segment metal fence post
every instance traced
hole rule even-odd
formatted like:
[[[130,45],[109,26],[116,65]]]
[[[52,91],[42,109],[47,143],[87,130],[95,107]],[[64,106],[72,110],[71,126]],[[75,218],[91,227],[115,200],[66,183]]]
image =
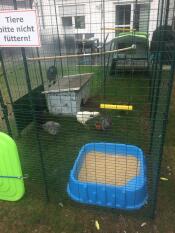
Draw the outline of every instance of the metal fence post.
[[[32,111],[33,120],[34,120],[36,126],[36,124],[36,119],[35,112],[33,104],[33,99],[31,93],[32,89],[31,84],[29,72],[27,60],[25,50],[25,48],[21,48],[21,52],[23,60],[25,75],[28,91],[28,92],[30,99],[30,103]],[[37,127],[36,128],[36,134],[38,146],[39,151],[39,155],[40,159],[42,172],[44,184],[45,190],[46,201],[47,200],[48,202],[49,198],[48,188],[47,186],[46,171],[43,156],[42,150],[41,143],[38,132]],[[13,0],[14,8],[16,11],[17,9],[17,1],[15,0]]]
[[[5,122],[6,122],[7,129],[10,136],[12,136],[12,132],[9,121],[8,116],[8,112],[6,104],[4,102],[3,97],[0,89],[0,105],[2,108],[2,110]]]
[[[175,71],[175,52],[174,50],[173,58],[171,61],[171,69],[168,80],[168,87],[166,93],[167,93],[165,101],[165,108],[163,112],[162,127],[161,132],[162,132],[160,140],[160,145],[158,149],[159,156],[157,159],[156,169],[155,176],[155,180],[153,192],[153,206],[152,210],[151,217],[154,218],[157,204],[157,197],[160,174],[163,152],[163,148],[166,134],[166,130],[168,118],[171,96]],[[162,74],[162,62],[163,58],[161,53],[161,68],[159,72],[158,89],[156,95],[156,99],[155,110],[153,119],[154,119],[152,134],[152,142],[154,136],[156,115],[158,114],[158,104],[160,96],[161,96],[160,89]],[[165,22],[164,25],[168,24],[169,4],[169,0],[167,0],[165,4],[166,4],[166,8],[162,4],[162,8],[165,8]],[[164,47],[165,45],[165,32],[163,32],[163,51],[165,51]],[[153,142],[151,144],[150,151],[151,153]]]
[[[0,51],[0,60],[2,68],[3,76],[7,89],[8,94],[9,96],[10,102],[12,105],[13,107],[13,98],[12,97],[10,88],[7,76],[4,62],[1,48]]]

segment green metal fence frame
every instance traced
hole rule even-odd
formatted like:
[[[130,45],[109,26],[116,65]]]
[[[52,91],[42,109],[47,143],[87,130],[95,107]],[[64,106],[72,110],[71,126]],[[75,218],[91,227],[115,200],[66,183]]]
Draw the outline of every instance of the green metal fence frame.
[[[152,105],[150,115],[150,123],[152,126],[151,137],[150,154],[155,156],[154,158],[156,172],[156,177],[154,177],[153,184],[151,204],[152,204],[150,217],[155,217],[156,204],[157,202],[158,188],[160,173],[161,164],[163,151],[163,145],[164,145],[167,122],[170,102],[171,95],[173,84],[174,73],[175,67],[175,52],[174,57],[171,63],[171,70],[169,75],[169,79],[167,92],[167,96],[165,101],[164,110],[164,118],[161,119],[161,125],[158,132],[157,129],[156,121],[159,111],[158,104],[160,97],[160,87],[162,79],[162,72],[163,66],[162,55],[157,52],[154,61],[153,59],[152,72],[152,79],[150,84],[151,88],[150,97]],[[31,81],[25,48],[21,48],[21,54],[24,67],[25,77],[27,87],[32,119],[36,125],[36,118],[34,102],[33,101]],[[43,155],[41,141],[39,133],[36,127],[36,134],[39,152],[44,188],[45,197],[48,202],[49,199],[49,193],[47,181],[47,177]],[[157,22],[157,25],[167,24],[168,16],[168,12],[169,0],[159,0],[159,5],[160,9],[159,14],[161,20]],[[6,70],[3,58],[3,54],[0,49],[0,58],[2,66],[3,75],[12,108],[14,108],[14,104],[9,85],[7,77]],[[8,113],[6,105],[0,91],[0,103],[2,107],[4,117],[7,127],[9,135],[12,135],[12,131],[10,125],[8,117]],[[40,60],[38,61],[40,77],[41,79],[42,85],[44,85],[42,68]],[[104,65],[103,72],[104,85],[106,81],[106,75],[108,71]],[[159,40],[159,51],[164,51],[163,48],[165,41],[163,44]],[[13,0],[14,8],[17,11],[17,1]],[[161,32],[160,37],[164,42],[164,36],[165,32]],[[159,147],[154,152],[154,147],[157,143],[157,139],[158,141]],[[160,131],[162,136],[158,140],[157,138]],[[36,49],[37,55],[39,58],[39,51],[40,50]],[[30,1],[30,6],[32,9],[32,1]],[[104,63],[105,65],[106,60],[104,55]],[[58,23],[57,25],[57,29],[59,32]],[[165,13],[166,17],[162,18]],[[104,90],[104,96],[105,94],[105,88]],[[104,48],[105,51],[105,45]]]

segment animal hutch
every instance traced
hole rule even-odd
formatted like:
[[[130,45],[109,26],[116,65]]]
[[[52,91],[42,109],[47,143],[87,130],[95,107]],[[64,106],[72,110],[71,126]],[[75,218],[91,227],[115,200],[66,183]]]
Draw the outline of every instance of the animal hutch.
[[[80,107],[86,103],[90,95],[90,80],[93,74],[89,73],[85,74],[79,74],[69,76],[65,76],[61,79],[56,82],[43,92],[43,94],[46,94],[47,103],[49,112],[52,114],[63,114],[76,115],[76,113],[80,111]]]
[[[23,173],[28,175],[25,181],[27,189],[31,192],[44,197],[48,200],[53,199],[69,206],[70,198],[78,202],[90,205],[95,205],[127,211],[145,215],[154,216],[158,191],[161,164],[175,64],[174,0],[125,1],[97,0],[80,1],[34,0],[21,1],[15,0],[1,0],[0,5],[0,12],[24,11],[32,9],[37,12],[38,27],[41,43],[41,47],[2,47],[0,52],[0,129],[13,137],[19,150]],[[49,122],[55,123],[60,127],[56,135],[51,135],[43,129],[43,124]],[[71,208],[81,208],[81,204],[76,207],[72,204]],[[77,122],[77,112],[80,117]],[[88,62],[82,62],[88,58]]]

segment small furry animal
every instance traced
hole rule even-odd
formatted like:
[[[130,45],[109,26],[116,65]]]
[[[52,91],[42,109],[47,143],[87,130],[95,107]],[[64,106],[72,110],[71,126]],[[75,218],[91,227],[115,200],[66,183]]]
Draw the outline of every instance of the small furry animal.
[[[106,130],[111,128],[112,126],[112,121],[110,117],[101,117],[100,121],[98,122],[96,122],[95,126],[97,130]]]
[[[47,132],[52,135],[56,135],[58,133],[61,126],[59,123],[52,121],[47,121],[46,123],[42,125],[43,130]]]
[[[49,83],[49,87],[53,81],[53,84],[55,84],[57,75],[58,74],[56,66],[52,66],[48,68],[50,69],[47,70],[47,78],[50,84]]]
[[[100,113],[98,112],[91,112],[87,111],[83,111],[81,112],[77,112],[76,117],[78,122],[83,123],[81,124],[86,125],[86,122],[89,121],[89,120],[94,118],[100,115]]]

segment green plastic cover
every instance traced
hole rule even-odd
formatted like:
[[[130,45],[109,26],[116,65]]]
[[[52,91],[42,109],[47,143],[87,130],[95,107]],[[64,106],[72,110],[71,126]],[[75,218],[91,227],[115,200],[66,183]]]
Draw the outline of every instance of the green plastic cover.
[[[0,200],[12,201],[16,201],[20,199],[21,199],[24,194],[25,191],[23,178],[20,161],[19,158],[17,147],[14,141],[11,137],[4,133],[0,132]]]
[[[148,39],[148,33],[144,32],[122,32],[120,33],[119,33],[118,37],[123,36],[133,36],[143,38]]]

